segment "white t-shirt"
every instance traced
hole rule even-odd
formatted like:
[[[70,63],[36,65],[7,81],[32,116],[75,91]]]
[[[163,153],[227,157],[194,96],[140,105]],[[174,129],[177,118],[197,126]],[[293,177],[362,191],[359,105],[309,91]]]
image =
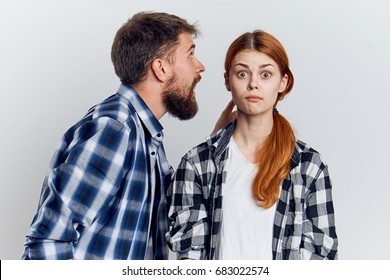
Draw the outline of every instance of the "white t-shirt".
[[[272,244],[274,219],[276,208],[276,204],[270,208],[266,209],[257,206],[252,191],[252,183],[258,169],[257,165],[247,160],[239,150],[232,136],[229,145],[229,157],[227,163],[227,174],[226,183],[222,185],[222,221],[219,233],[219,245],[216,251],[216,259],[223,259],[230,260],[234,259],[245,260],[262,260],[272,259]]]

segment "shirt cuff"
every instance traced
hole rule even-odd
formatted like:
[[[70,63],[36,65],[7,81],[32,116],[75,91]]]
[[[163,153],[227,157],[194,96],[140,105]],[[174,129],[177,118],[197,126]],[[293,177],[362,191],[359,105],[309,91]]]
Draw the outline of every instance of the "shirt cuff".
[[[61,260],[72,259],[74,258],[73,249],[72,243],[68,242],[61,242],[45,241],[38,243],[32,244],[28,244],[25,248],[24,255],[23,253],[22,259],[27,260]]]
[[[177,253],[177,258],[178,260],[189,259],[200,260],[202,255],[202,251],[200,250],[192,250],[185,252]]]

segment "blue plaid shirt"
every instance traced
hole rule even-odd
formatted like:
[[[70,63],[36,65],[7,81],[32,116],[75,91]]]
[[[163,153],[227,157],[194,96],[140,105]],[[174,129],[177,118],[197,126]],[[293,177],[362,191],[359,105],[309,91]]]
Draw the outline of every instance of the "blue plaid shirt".
[[[164,236],[168,229],[165,195],[173,171],[166,158],[163,143],[162,126],[136,92],[122,83],[117,93],[89,110],[86,116],[66,132],[52,160],[43,184],[38,210],[31,224],[31,232],[27,237],[23,259],[166,259],[168,255],[166,243]]]

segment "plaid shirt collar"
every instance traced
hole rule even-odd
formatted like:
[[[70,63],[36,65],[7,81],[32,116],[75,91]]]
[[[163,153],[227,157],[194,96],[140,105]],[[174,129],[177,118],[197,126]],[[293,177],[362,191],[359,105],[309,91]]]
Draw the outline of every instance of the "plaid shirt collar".
[[[214,146],[215,148],[214,156],[215,158],[219,158],[220,156],[227,147],[235,129],[237,122],[236,120],[226,125],[226,126],[215,133],[211,135],[206,138],[206,142],[209,147]],[[299,164],[301,155],[297,149],[296,146],[291,157],[291,169],[295,168]]]
[[[161,124],[158,120],[153,114],[147,105],[144,101],[134,89],[130,86],[122,82],[116,94],[118,94],[129,101],[130,106],[133,106],[134,111],[136,112],[145,127],[153,138],[157,138],[160,133],[160,137],[163,136],[163,131],[162,133],[163,128]]]

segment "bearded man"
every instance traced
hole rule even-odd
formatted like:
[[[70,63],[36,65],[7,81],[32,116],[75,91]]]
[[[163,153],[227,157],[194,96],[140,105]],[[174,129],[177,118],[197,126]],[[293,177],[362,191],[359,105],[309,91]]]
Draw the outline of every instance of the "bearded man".
[[[23,259],[167,259],[168,249],[164,235],[168,230],[167,210],[165,201],[166,193],[173,171],[166,158],[163,143],[163,129],[159,121],[166,112],[183,120],[194,117],[198,109],[194,91],[195,86],[205,68],[195,55],[195,45],[193,39],[198,33],[197,27],[172,14],[153,12],[141,12],[133,16],[118,30],[113,43],[111,55],[115,71],[121,82],[118,92],[91,108],[85,116],[65,133],[53,157],[43,184],[38,209],[30,227],[31,233],[27,235]]]

